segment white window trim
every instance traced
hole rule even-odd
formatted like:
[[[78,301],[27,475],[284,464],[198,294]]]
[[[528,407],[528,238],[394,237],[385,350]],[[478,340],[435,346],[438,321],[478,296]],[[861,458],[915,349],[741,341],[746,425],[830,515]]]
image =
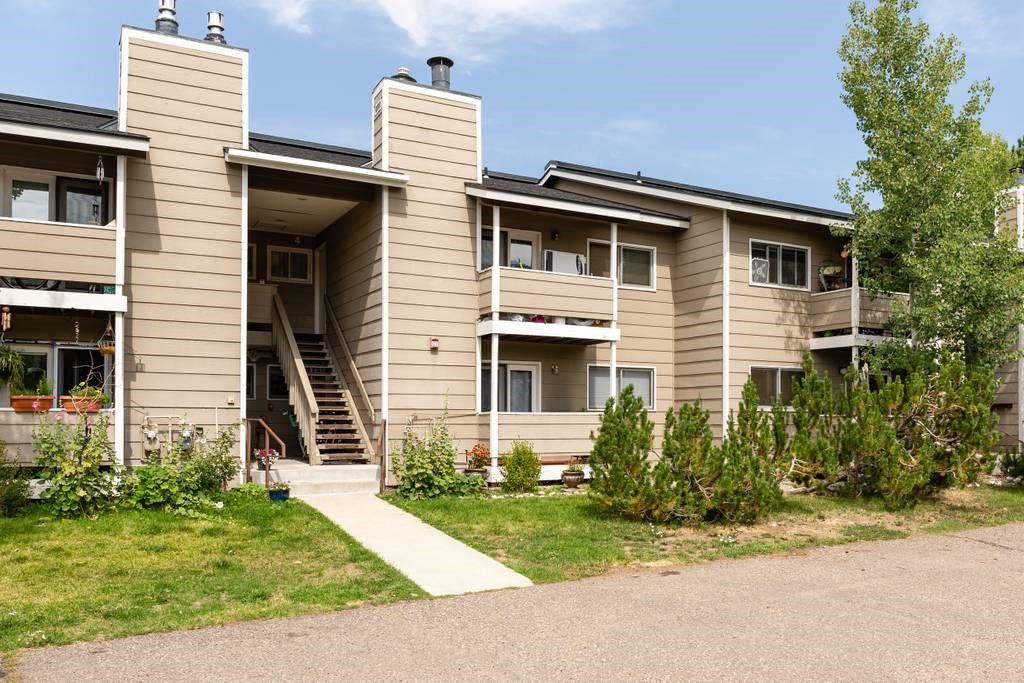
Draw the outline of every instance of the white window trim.
[[[748,281],[749,286],[756,287],[783,289],[797,291],[811,291],[812,287],[811,277],[813,258],[813,252],[811,246],[781,242],[774,240],[750,237],[748,241],[747,263]],[[806,283],[805,287],[772,283],[759,283],[753,281],[751,263],[752,257],[752,246],[754,242],[775,246],[804,250],[807,254],[806,263]]]
[[[269,282],[276,282],[300,284],[312,284],[313,280],[313,250],[305,248],[273,245],[268,245],[266,251],[267,257],[267,276],[266,280]],[[306,279],[274,277],[272,273],[272,252],[291,253],[301,253],[306,255],[308,263]]]
[[[258,268],[258,246],[254,243],[247,244],[248,250],[248,256],[252,259],[253,265],[253,269],[247,273],[247,277],[248,281],[253,282],[257,280]]]
[[[506,410],[497,412],[503,415],[511,414],[528,415],[542,413],[541,407],[542,393],[541,387],[542,379],[542,366],[541,362],[508,360],[499,360],[499,367],[505,365],[508,373],[514,370],[529,370],[533,373],[532,402],[535,409],[531,412],[522,412]],[[506,406],[511,404],[511,384],[506,377]],[[480,376],[486,373],[490,373],[490,361],[481,363]],[[480,414],[489,414],[490,410],[484,410],[480,409]],[[481,394],[479,405],[483,406],[483,398]],[[479,383],[482,389],[482,379]]]
[[[257,400],[256,383],[256,365],[252,363],[246,363],[246,381],[248,380],[249,368],[252,371],[253,381],[250,394],[250,388],[246,386],[246,400]]]
[[[533,243],[534,251],[534,268],[524,269],[506,265],[500,267],[513,270],[526,270],[543,271],[543,249],[541,232],[507,227],[502,225],[499,232],[506,233],[507,240],[506,251],[511,252],[511,240],[515,238],[529,240]],[[500,249],[495,252],[494,247],[494,230],[493,225],[483,225],[480,231],[492,231],[492,265],[496,257],[500,261]],[[478,255],[478,270],[482,272],[487,270],[491,267],[482,268],[482,246],[481,251]],[[484,241],[481,236],[481,246]]]
[[[655,366],[624,364],[616,363],[617,372],[624,370],[642,370],[651,372],[651,405],[644,407],[649,410],[655,410],[657,405],[657,370]],[[586,394],[587,410],[590,412],[602,412],[604,409],[604,401],[600,407],[591,407],[589,403],[590,393],[590,373],[592,368],[610,369],[610,364],[594,363],[588,363],[586,373]],[[617,377],[617,386],[621,392],[620,380]]]
[[[53,373],[50,377],[56,394],[59,366],[59,361],[60,351],[65,350],[96,350],[96,345],[91,343],[55,342],[53,346],[54,352],[52,361]],[[103,355],[103,383],[102,390],[109,395],[111,394],[111,382],[113,378],[113,357],[109,355]],[[58,401],[60,396],[56,396]]]
[[[12,343],[11,347],[20,353],[42,355],[46,356],[46,376],[50,381],[52,386],[56,384],[55,377],[56,359],[55,345],[51,342],[42,342],[38,343]],[[5,385],[2,389],[4,396],[2,405],[0,405],[0,410],[5,411],[14,411],[9,402],[10,390],[10,385]],[[60,397],[55,397],[55,402]]]
[[[616,277],[619,289],[627,289],[639,291],[657,292],[657,246],[628,243],[619,241],[617,245],[619,249],[619,254],[617,260]],[[651,253],[650,279],[653,286],[647,286],[623,283],[621,278],[622,268],[621,252],[623,248],[647,251]],[[600,244],[610,246],[610,240],[606,240],[594,238],[588,238],[586,255],[587,265],[587,275],[593,277],[601,277],[592,275],[590,271],[592,261],[591,254],[591,244]]]
[[[803,372],[803,367],[800,365],[774,365],[752,364],[748,366],[747,378],[751,379],[753,369],[768,370],[774,370],[776,373],[776,397],[778,397],[781,387],[781,372],[785,370],[795,371],[799,371]],[[771,404],[759,404],[759,409],[770,409],[774,406]],[[791,409],[791,406],[785,406],[787,409]]]
[[[95,176],[70,172],[51,172],[36,168],[6,165],[0,167],[0,218],[32,222],[41,222],[34,219],[16,219],[11,216],[13,201],[12,185],[14,179],[45,182],[49,185],[49,206],[47,223],[100,228],[109,226],[115,221],[111,217],[115,216],[115,197],[112,180],[106,177],[103,182],[107,190],[107,223],[102,225],[62,222],[57,222],[57,178],[64,178],[96,181]]]
[[[277,367],[281,370],[281,365],[277,363],[270,363],[265,367],[266,383],[266,389],[265,393],[267,401],[273,401],[290,400],[290,390],[288,396],[280,397],[275,397],[271,396],[271,386],[272,386],[270,374],[270,369],[273,367]]]

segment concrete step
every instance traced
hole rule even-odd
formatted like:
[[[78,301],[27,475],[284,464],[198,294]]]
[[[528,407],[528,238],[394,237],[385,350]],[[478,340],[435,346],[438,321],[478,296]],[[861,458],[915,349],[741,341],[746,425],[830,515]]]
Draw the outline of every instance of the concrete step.
[[[335,482],[329,481],[305,482],[291,482],[290,486],[292,496],[331,494],[374,493],[379,492],[379,481],[368,479],[363,480],[356,480]]]

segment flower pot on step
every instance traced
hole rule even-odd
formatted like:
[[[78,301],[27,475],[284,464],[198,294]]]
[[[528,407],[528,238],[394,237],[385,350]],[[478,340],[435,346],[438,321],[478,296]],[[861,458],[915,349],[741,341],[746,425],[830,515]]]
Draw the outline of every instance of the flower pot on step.
[[[15,412],[26,413],[36,412],[36,413],[48,411],[52,405],[54,400],[54,396],[24,395],[11,395],[10,400],[11,406]]]
[[[80,396],[60,396],[63,409],[70,413],[96,413],[100,411],[103,405],[103,401],[100,397]]]
[[[576,472],[568,471],[562,472],[562,479],[564,486],[568,489],[576,489],[584,479],[584,473],[581,471]]]

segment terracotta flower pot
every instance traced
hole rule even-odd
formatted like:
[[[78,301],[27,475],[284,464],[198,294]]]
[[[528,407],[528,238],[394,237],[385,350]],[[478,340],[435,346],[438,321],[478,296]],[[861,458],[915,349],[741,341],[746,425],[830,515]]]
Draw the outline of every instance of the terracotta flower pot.
[[[28,413],[34,412],[38,413],[48,411],[53,404],[54,396],[22,395],[11,395],[10,400],[11,406],[15,412]]]
[[[61,396],[62,408],[69,413],[97,413],[102,409],[103,405],[102,399],[98,397],[78,396]]]

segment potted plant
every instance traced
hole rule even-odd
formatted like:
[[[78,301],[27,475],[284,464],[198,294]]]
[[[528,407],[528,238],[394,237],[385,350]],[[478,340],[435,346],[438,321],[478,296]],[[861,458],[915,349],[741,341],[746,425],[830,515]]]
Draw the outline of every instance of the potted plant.
[[[465,473],[469,476],[486,477],[487,468],[490,464],[490,452],[488,447],[482,443],[476,443],[471,450],[466,451],[466,461],[467,463]]]
[[[275,482],[269,486],[269,496],[272,501],[281,502],[288,500],[290,497],[290,482]]]
[[[61,396],[61,400],[64,410],[70,413],[96,413],[110,401],[110,397],[99,388],[90,386],[83,381],[78,384],[70,390],[69,395]]]
[[[578,457],[573,457],[565,468],[562,473],[562,482],[567,489],[576,489],[583,481],[585,475],[582,463]]]
[[[54,398],[49,380],[44,375],[33,388],[12,385],[10,389],[10,403],[15,412],[45,412],[52,407]]]
[[[9,345],[0,343],[0,386],[20,387],[24,378],[25,367],[24,360],[20,353]]]

